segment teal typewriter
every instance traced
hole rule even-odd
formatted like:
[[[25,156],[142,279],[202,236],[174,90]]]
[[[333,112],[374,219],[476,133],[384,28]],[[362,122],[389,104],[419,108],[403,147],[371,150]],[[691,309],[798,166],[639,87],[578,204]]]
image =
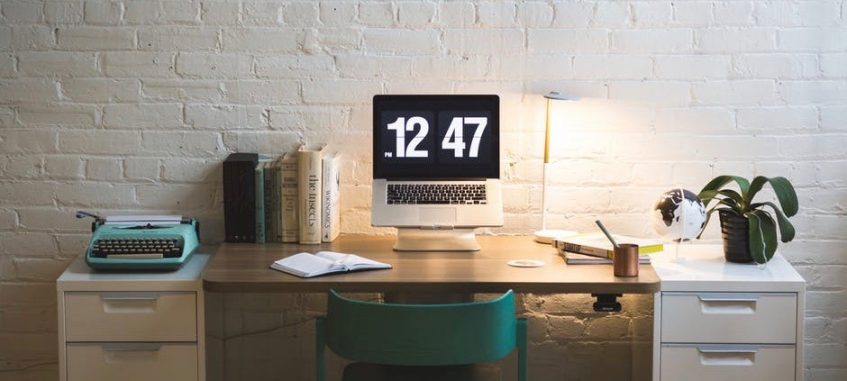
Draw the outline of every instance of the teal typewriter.
[[[76,214],[76,218],[93,217],[92,236],[85,254],[86,263],[92,268],[100,270],[176,270],[186,263],[199,245],[199,223],[194,219],[177,216],[119,216],[103,218],[93,214],[81,211]]]

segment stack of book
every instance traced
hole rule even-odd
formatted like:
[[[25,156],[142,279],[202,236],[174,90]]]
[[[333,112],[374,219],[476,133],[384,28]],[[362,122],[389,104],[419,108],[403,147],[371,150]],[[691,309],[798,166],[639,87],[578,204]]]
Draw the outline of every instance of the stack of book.
[[[582,264],[610,264],[613,262],[614,252],[612,245],[606,237],[601,233],[593,233],[572,236],[561,238],[554,240],[553,244],[557,249],[560,255],[564,256],[566,263],[575,265]],[[639,264],[647,264],[651,263],[649,254],[663,251],[663,245],[661,241],[637,238],[620,235],[613,235],[617,243],[622,243],[635,244],[639,245]]]
[[[226,242],[253,242],[257,243],[274,242],[313,244],[333,241],[340,233],[340,188],[339,159],[337,155],[323,155],[322,150],[308,150],[302,147],[296,152],[286,154],[276,158],[263,156],[253,153],[233,153],[225,160],[223,177]]]

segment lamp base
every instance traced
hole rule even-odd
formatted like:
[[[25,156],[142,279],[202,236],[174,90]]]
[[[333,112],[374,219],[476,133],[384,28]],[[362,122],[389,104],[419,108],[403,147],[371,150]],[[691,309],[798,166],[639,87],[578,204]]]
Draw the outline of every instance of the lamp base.
[[[567,237],[577,235],[578,233],[574,231],[564,230],[558,230],[549,229],[545,230],[539,230],[534,233],[534,240],[539,243],[548,244],[552,244],[553,240],[557,238],[563,237]]]

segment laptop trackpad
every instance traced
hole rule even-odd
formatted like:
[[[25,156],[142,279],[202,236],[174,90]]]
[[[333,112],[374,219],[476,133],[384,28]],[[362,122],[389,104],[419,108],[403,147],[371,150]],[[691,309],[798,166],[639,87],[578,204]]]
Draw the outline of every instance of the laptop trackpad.
[[[453,225],[456,221],[457,217],[456,214],[457,211],[455,207],[419,207],[419,223],[429,225]]]

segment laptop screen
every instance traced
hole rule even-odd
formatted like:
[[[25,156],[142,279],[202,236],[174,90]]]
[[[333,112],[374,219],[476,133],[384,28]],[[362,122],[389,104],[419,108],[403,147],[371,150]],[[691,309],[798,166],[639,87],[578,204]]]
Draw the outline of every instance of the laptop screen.
[[[499,97],[495,95],[376,95],[373,99],[373,178],[415,180],[420,179],[499,178]]]

